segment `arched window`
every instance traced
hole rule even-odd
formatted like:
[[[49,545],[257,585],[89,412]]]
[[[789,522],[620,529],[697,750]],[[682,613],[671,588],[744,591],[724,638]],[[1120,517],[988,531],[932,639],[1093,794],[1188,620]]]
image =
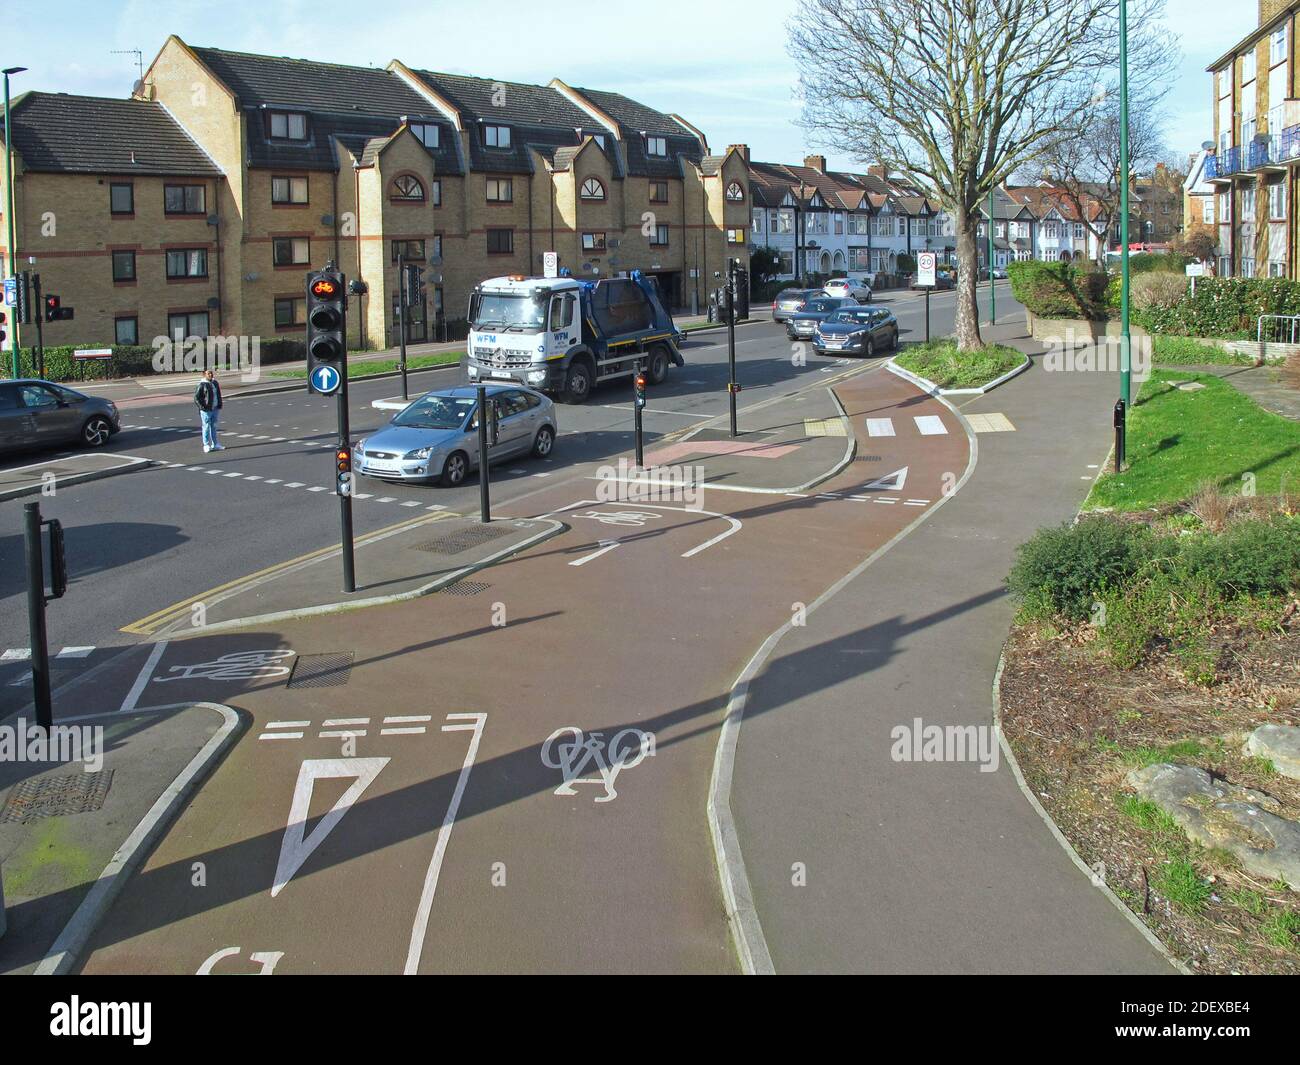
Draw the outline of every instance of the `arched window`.
[[[739,202],[744,200],[744,191],[741,185],[737,182],[730,182],[726,189],[726,200],[734,202]]]
[[[424,185],[416,176],[403,174],[397,177],[392,181],[390,197],[393,202],[422,202],[426,199]]]
[[[580,191],[580,197],[585,200],[604,200],[606,196],[605,189],[602,183],[596,177],[589,177],[582,184]]]

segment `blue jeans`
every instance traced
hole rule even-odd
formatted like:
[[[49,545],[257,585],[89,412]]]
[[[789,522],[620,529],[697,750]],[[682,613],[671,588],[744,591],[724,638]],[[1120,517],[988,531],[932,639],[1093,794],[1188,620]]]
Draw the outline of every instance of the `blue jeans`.
[[[217,435],[220,409],[214,409],[210,411],[200,410],[202,429],[202,436],[204,447],[215,448],[218,442]]]

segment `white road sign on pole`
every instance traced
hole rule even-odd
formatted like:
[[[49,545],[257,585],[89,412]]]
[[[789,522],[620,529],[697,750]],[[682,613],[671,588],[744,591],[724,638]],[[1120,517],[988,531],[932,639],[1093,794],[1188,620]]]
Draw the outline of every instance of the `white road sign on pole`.
[[[544,263],[544,277],[549,278],[553,278],[558,276],[558,254],[552,250],[544,253],[543,259]]]
[[[918,272],[917,283],[922,286],[934,287],[936,283],[937,255],[933,252],[919,252],[917,258],[917,266]]]

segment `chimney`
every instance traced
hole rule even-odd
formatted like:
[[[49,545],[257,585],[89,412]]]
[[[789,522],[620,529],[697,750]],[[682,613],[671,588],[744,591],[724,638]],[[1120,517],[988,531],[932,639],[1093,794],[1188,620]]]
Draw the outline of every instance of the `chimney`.
[[[811,168],[821,173],[825,173],[826,169],[826,158],[822,155],[810,155],[804,157],[804,166]]]
[[[728,151],[734,149],[739,153],[747,165],[750,163],[750,150],[748,144],[733,144],[728,146]]]
[[[1258,23],[1261,27],[1285,11],[1290,4],[1290,0],[1259,0],[1259,12]]]

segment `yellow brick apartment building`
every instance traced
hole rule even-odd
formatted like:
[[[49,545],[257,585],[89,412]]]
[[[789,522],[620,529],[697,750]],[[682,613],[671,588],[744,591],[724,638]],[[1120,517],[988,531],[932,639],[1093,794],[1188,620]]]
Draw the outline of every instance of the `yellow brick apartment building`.
[[[1209,189],[1195,206],[1198,220],[1215,224],[1219,238],[1217,265],[1218,276],[1300,278],[1296,216],[1297,172],[1300,167],[1300,101],[1297,97],[1296,55],[1299,0],[1258,0],[1258,27],[1208,68],[1213,84],[1215,121],[1212,147],[1204,158],[1199,189]]]
[[[430,72],[395,61],[382,70],[192,47],[172,35],[126,101],[33,92],[16,98],[12,106],[18,269],[32,269],[77,317],[45,325],[45,343],[142,343],[173,333],[301,338],[304,332],[304,273],[330,259],[367,290],[349,301],[349,339],[358,346],[386,347],[397,343],[398,256],[426,267],[427,300],[410,315],[408,340],[434,339],[438,314],[458,320],[477,281],[502,274],[540,274],[548,250],[578,278],[607,277],[635,269],[654,275],[669,302],[680,307],[705,298],[729,256],[748,261],[750,198],[745,145],[713,154],[703,133],[679,116],[661,113],[617,93],[571,86],[557,78],[544,86]],[[19,341],[34,343],[34,326],[26,326]],[[0,242],[6,277],[11,250]]]

